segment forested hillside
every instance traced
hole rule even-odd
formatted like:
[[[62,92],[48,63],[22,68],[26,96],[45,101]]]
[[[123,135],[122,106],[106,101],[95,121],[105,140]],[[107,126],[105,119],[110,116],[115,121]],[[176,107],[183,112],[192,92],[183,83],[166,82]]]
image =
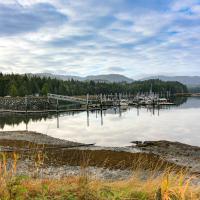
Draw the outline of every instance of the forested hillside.
[[[115,93],[130,93],[135,94],[139,92],[146,92],[150,91],[151,85],[153,92],[162,93],[169,91],[173,94],[176,93],[187,92],[187,87],[179,82],[166,82],[158,80],[137,81],[132,83],[100,83],[92,81],[84,81],[86,82],[72,80],[68,81],[64,81],[55,79],[47,78],[43,78],[35,76],[21,75],[17,75],[13,74],[7,75],[0,74],[0,96],[18,96],[33,95],[37,94],[42,95],[46,95],[47,93],[51,93],[67,95],[83,95],[88,93],[91,94],[97,94],[102,93],[106,94]]]

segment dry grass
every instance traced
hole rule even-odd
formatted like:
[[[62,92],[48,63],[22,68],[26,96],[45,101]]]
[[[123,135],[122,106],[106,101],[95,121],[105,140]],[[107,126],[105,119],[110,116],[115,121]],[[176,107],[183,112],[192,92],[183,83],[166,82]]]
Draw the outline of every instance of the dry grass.
[[[50,199],[83,200],[141,200],[155,200],[153,199],[162,200],[196,200],[200,199],[200,188],[191,185],[191,178],[187,179],[181,174],[176,174],[175,176],[171,174],[164,174],[159,177],[151,179],[150,176],[148,180],[142,180],[138,177],[133,177],[131,180],[110,182],[94,180],[90,180],[90,178],[86,176],[64,178],[60,180],[51,179],[47,180],[35,179],[24,177],[14,177],[7,179],[5,178],[1,179],[0,195],[1,199],[18,199],[22,200],[31,199]]]
[[[142,163],[144,163],[143,157],[137,159],[138,166],[134,165],[134,171],[133,175],[129,180],[119,181],[107,181],[95,180],[87,174],[87,167],[91,158],[87,153],[82,153],[82,161],[80,177],[67,177],[59,180],[53,179],[42,179],[24,176],[16,176],[16,170],[17,162],[19,158],[19,154],[13,153],[12,158],[12,165],[8,170],[7,166],[8,164],[6,153],[1,153],[0,172],[0,200],[12,200],[16,199],[21,200],[27,200],[31,199],[38,200],[57,199],[64,200],[196,200],[200,199],[200,187],[193,184],[195,177],[188,174],[185,169],[181,170],[178,172],[173,170],[172,166],[166,166],[166,168],[160,167],[158,163],[153,165],[144,178],[144,167]],[[38,153],[35,157],[35,167],[36,171],[41,167],[44,161],[44,155]]]

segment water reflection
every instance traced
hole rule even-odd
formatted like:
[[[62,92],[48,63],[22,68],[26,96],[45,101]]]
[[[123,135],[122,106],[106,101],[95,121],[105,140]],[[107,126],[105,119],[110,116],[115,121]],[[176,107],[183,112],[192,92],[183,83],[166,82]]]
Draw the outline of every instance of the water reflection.
[[[50,116],[47,114],[39,114],[35,115],[25,114],[20,114],[6,113],[2,113],[4,114],[0,114],[0,129],[2,129],[3,130],[6,125],[13,126],[19,125],[19,124],[23,123],[28,125],[28,124],[30,121],[35,122],[39,122],[43,120],[48,120],[46,119],[50,118],[54,116]]]
[[[59,129],[59,116],[61,117],[65,115],[72,116],[81,113],[76,111],[77,112],[67,112],[63,114],[64,113],[53,113],[33,114],[18,114],[8,113],[0,114],[0,129],[4,130],[5,125],[14,126],[18,125],[22,123],[26,124],[28,127],[29,122],[40,122],[43,120],[45,121],[49,119],[57,118],[57,126]],[[90,111],[93,115],[94,111],[97,119],[99,114],[101,118],[101,125],[103,125],[103,115],[106,116],[106,112],[108,114],[118,114],[120,118],[121,117],[123,112],[131,111],[130,110],[130,108],[126,109],[122,109],[115,107],[114,108],[106,110],[87,111],[87,126],[91,125],[89,121]],[[186,97],[183,98],[177,98],[173,101],[175,102],[175,106],[178,107],[181,105],[182,108],[198,107],[199,103],[198,98],[191,98],[188,102]],[[154,107],[150,106],[145,108],[149,111],[154,115],[155,114],[155,110],[157,110],[159,116],[159,110],[162,109],[166,109],[175,108],[171,106]],[[137,107],[137,114],[139,117],[140,113],[140,109],[144,109],[141,107]],[[196,99],[197,101],[194,100]]]
[[[114,146],[120,146],[129,145],[129,142],[133,140],[158,140],[163,139],[170,140],[174,140],[194,145],[200,145],[200,137],[199,133],[200,127],[198,120],[200,116],[200,98],[180,98],[176,100],[177,104],[176,106],[148,107],[130,107],[126,109],[121,109],[118,107],[106,110],[95,110],[91,112],[72,112],[35,115],[25,115],[3,114],[0,115],[0,129],[3,130],[25,130],[23,129],[44,133],[54,137],[80,142],[91,143],[96,143],[97,145]]]

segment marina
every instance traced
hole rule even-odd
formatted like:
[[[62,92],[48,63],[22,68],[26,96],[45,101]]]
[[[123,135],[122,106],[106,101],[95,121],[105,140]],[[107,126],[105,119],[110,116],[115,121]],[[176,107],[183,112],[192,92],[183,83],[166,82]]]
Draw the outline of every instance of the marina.
[[[64,101],[75,103],[77,103],[81,105],[85,105],[89,108],[90,107],[94,107],[113,106],[122,106],[137,105],[135,106],[144,105],[173,105],[173,102],[170,102],[170,97],[168,94],[167,98],[162,97],[162,99],[158,94],[154,94],[151,90],[150,93],[143,94],[143,93],[135,95],[127,94],[121,94],[121,93],[113,95],[108,95],[104,94],[94,95],[90,96],[88,93],[84,99],[84,95],[82,98],[78,97],[65,96],[61,95],[53,94],[48,94],[48,99],[52,99],[56,100],[57,106],[58,108],[59,104],[59,100]]]
[[[103,109],[82,110],[58,112],[34,113],[22,114],[24,113],[8,113],[2,114],[0,119],[1,131],[24,130],[34,131],[46,134],[53,137],[84,143],[86,144],[91,143],[101,146],[123,146],[130,145],[131,140],[132,141],[158,140],[162,140],[179,141],[187,144],[200,146],[199,130],[200,128],[198,121],[200,117],[200,99],[197,97],[191,97],[187,98],[179,98],[174,100],[175,105],[166,105],[154,106],[150,105],[130,106],[115,106],[102,110]]]
[[[63,112],[68,111],[68,112],[101,110],[106,110],[104,109],[112,108],[121,107],[121,109],[126,108],[129,106],[133,106],[137,107],[144,106],[152,106],[157,107],[167,105],[174,105],[173,98],[173,96],[161,97],[157,94],[152,92],[144,94],[142,93],[136,95],[116,93],[115,95],[112,94],[108,95],[104,94],[92,95],[87,94],[86,96],[70,96],[54,94],[48,94],[47,97],[37,97],[33,96],[17,97],[12,97],[8,96],[4,97],[0,97],[0,113],[32,113],[59,112]]]

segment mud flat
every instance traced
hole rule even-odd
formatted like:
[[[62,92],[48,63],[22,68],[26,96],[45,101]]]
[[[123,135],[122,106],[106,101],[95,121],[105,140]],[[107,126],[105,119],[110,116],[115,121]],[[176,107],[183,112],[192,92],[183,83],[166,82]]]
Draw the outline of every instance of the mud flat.
[[[70,141],[58,139],[47,135],[35,132],[27,131],[3,131],[5,132],[0,132],[0,145],[5,146],[4,144],[8,141],[12,143],[16,143],[16,145],[24,141],[25,142],[28,144],[28,142],[37,144],[42,145],[42,144],[49,145],[70,145],[68,146],[75,145],[80,145],[80,143],[78,143]]]
[[[43,134],[33,132],[21,131],[14,131],[10,132],[0,132],[0,151],[6,155],[8,165],[8,169],[12,167],[13,157],[14,152],[20,156],[17,162],[17,174],[26,174],[29,176],[36,176],[43,178],[60,178],[68,176],[80,175],[82,170],[86,169],[90,176],[95,178],[106,179],[119,180],[128,178],[137,171],[142,171],[144,176],[147,173],[156,169],[157,173],[170,167],[174,171],[190,168],[192,172],[196,173],[200,172],[200,148],[182,144],[164,141],[137,143],[136,145],[127,147],[100,147],[91,145],[87,145],[70,141],[57,139]]]
[[[143,152],[150,153],[152,153],[159,156],[160,158],[178,165],[183,166],[189,168],[192,172],[199,173],[200,175],[200,147],[194,146],[189,145],[177,142],[163,141],[144,141],[146,142],[134,141],[136,142],[131,142],[135,144],[136,145],[132,147]]]

